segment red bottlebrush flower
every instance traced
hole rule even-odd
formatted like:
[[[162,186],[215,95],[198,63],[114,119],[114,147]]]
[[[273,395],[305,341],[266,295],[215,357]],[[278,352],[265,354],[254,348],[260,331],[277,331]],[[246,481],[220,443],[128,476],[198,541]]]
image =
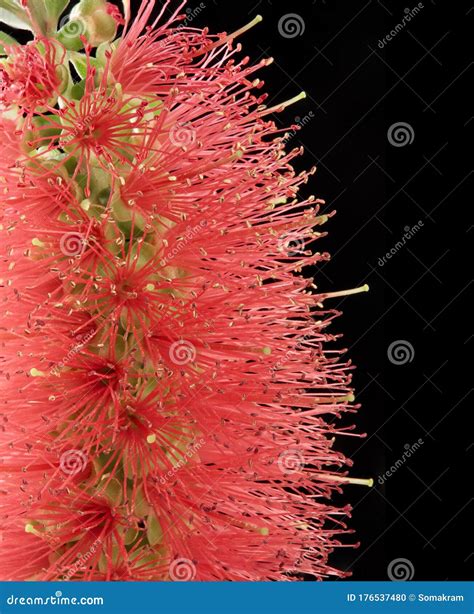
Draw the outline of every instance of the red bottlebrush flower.
[[[9,54],[7,59],[0,67],[0,103],[6,108],[17,107],[29,116],[36,112],[42,107],[55,102],[66,70],[63,65],[64,57],[60,47],[47,39],[39,39],[27,45],[16,45],[8,48]]]
[[[16,159],[20,157],[22,153],[21,144],[17,131],[15,122],[4,117],[0,117],[0,127],[3,137],[2,141],[0,144],[0,160],[2,164],[2,168],[6,168],[10,165],[14,164]]]
[[[74,181],[84,175],[84,195],[88,198],[91,194],[91,178],[95,166],[116,178],[120,177],[120,167],[126,167],[138,159],[144,150],[149,153],[153,151],[153,143],[156,137],[157,116],[161,101],[151,103],[145,100],[122,95],[120,84],[111,87],[108,82],[109,72],[108,68],[109,58],[103,69],[102,75],[98,76],[96,67],[91,65],[88,48],[85,59],[87,73],[83,82],[84,90],[80,100],[71,99],[58,93],[59,107],[46,106],[47,113],[38,113],[41,123],[35,134],[29,136],[27,143],[37,152],[32,158],[40,163],[51,158],[52,152],[59,150],[65,153],[54,165],[54,170],[64,168],[68,161],[75,165],[75,171],[71,174]],[[114,183],[108,188],[113,189]]]
[[[0,287],[4,316],[0,330],[0,459],[1,579],[50,580],[296,580],[307,574],[317,579],[347,575],[331,566],[330,553],[346,544],[348,507],[336,507],[329,500],[345,483],[371,483],[346,475],[351,462],[332,446],[337,435],[353,435],[351,426],[336,427],[336,419],[355,411],[350,365],[331,344],[339,338],[328,329],[339,313],[324,305],[330,298],[368,289],[326,293],[300,271],[329,258],[313,247],[326,234],[319,229],[333,213],[321,213],[322,200],[298,195],[314,170],[297,174],[291,164],[301,150],[286,151],[284,134],[271,117],[303,96],[267,109],[255,72],[272,62],[267,59],[251,67],[233,41],[260,19],[232,34],[215,35],[182,25],[181,5],[165,20],[168,1],[148,28],[154,0],[144,0],[133,22],[126,3],[122,37],[111,40],[122,17],[104,0],[80,1],[69,28],[42,30],[42,17],[35,12],[35,39],[26,46],[11,46],[1,68],[0,122],[7,136],[0,146]],[[78,22],[88,31],[73,33]]]

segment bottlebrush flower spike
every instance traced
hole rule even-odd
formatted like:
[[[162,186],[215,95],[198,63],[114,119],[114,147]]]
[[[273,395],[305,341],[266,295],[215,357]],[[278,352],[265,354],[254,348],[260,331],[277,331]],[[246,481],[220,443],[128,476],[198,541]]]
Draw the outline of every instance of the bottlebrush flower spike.
[[[318,579],[347,574],[332,567],[328,557],[349,532],[343,520],[351,508],[337,508],[329,499],[347,483],[368,483],[346,475],[350,461],[332,447],[336,435],[352,435],[352,427],[335,427],[335,419],[355,410],[349,363],[330,345],[339,337],[328,330],[338,312],[325,306],[328,299],[355,291],[325,293],[299,272],[329,257],[312,249],[331,213],[321,214],[321,199],[299,199],[299,189],[314,171],[296,174],[291,163],[301,150],[285,151],[285,133],[277,128],[271,116],[302,97],[268,108],[255,72],[272,62],[267,59],[253,65],[238,56],[236,38],[260,19],[232,34],[215,35],[182,24],[181,3],[167,20],[168,1],[150,23],[154,0],[144,0],[133,22],[126,1],[124,18],[104,0],[81,0],[59,31],[52,4],[43,16],[35,3],[25,0],[13,16],[32,31],[35,39],[23,46],[4,36],[0,75],[0,121],[4,137],[0,146],[2,326],[0,330],[1,458],[1,579],[127,580],[296,580],[306,574]],[[121,38],[112,41],[122,24]]]

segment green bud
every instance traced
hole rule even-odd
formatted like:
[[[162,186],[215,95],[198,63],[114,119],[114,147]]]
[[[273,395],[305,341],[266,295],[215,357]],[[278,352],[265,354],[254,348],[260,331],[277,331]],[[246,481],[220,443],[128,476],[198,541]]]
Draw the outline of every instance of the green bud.
[[[90,45],[96,47],[102,43],[111,41],[115,38],[117,29],[117,24],[115,20],[107,11],[107,2],[104,0],[82,0],[79,4],[75,6],[71,12],[71,18],[74,20],[83,20],[86,26],[86,37]]]
[[[94,28],[92,32],[92,37],[88,40],[94,47],[102,43],[111,41],[115,38],[117,29],[117,24],[114,18],[105,11],[101,10],[95,12],[92,17]]]
[[[66,49],[77,51],[83,48],[83,43],[80,37],[85,36],[88,40],[88,30],[86,21],[83,18],[79,17],[71,20],[62,27],[58,32],[56,36],[59,42],[63,44]]]
[[[78,5],[73,8],[73,13],[79,13],[84,16],[88,16],[92,15],[95,11],[99,10],[104,9],[106,4],[105,0],[81,0]]]

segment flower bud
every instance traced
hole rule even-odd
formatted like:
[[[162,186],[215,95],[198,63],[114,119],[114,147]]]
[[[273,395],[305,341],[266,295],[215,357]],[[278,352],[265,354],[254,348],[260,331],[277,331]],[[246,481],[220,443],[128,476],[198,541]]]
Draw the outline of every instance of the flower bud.
[[[111,41],[115,38],[117,30],[117,26],[120,21],[119,16],[114,12],[109,10],[108,3],[103,0],[83,0],[72,9],[69,22],[58,32],[57,38],[65,47],[71,50],[78,50],[82,48],[83,44],[81,37],[85,37],[90,45],[95,47],[102,43]]]

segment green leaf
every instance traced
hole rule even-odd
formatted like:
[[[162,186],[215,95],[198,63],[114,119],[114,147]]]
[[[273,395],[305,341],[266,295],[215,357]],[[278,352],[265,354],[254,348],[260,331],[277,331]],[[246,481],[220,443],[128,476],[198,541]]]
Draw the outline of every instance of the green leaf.
[[[147,538],[150,545],[153,546],[161,542],[163,538],[163,532],[160,523],[156,517],[153,513],[148,516],[147,523]]]
[[[45,4],[49,25],[53,26],[52,29],[56,29],[58,21],[62,14],[69,4],[71,0],[46,0]]]
[[[6,52],[4,47],[3,44],[7,44],[9,46],[13,46],[18,45],[18,43],[14,38],[7,34],[2,31],[0,31],[0,55],[6,55]]]
[[[131,529],[126,530],[124,534],[124,545],[130,545],[134,542],[135,542],[139,535],[140,534],[138,529],[134,528],[129,528]]]
[[[11,27],[26,30],[33,30],[30,20],[25,10],[14,0],[0,0],[0,21]]]
[[[82,80],[86,78],[87,72],[87,61],[85,55],[78,52],[70,52],[70,60],[73,65],[75,70]]]
[[[56,31],[59,18],[69,3],[69,0],[27,0],[27,4],[35,23],[39,28],[42,34],[50,34]]]
[[[140,518],[144,517],[149,513],[150,507],[141,486],[137,491],[136,495],[135,504],[135,514]]]
[[[51,137],[55,137],[61,134],[61,129],[56,127],[52,124],[52,120],[54,123],[54,116],[50,114],[46,114],[41,116],[35,116],[32,121],[32,124],[35,130],[41,130],[41,138]]]
[[[48,27],[46,15],[45,0],[28,0],[27,3],[32,19],[35,30],[39,30],[41,34],[46,34],[48,30]],[[51,0],[47,0],[48,2]]]
[[[108,500],[112,506],[118,506],[122,503],[123,493],[123,488],[121,483],[115,478],[111,478],[107,483],[107,485],[103,493]]]
[[[86,56],[79,52],[70,52],[70,60],[73,65],[75,70],[81,79],[85,79],[87,75],[87,63]],[[100,68],[100,63],[95,58],[91,57],[89,59],[89,64],[93,67]]]
[[[70,96],[75,100],[79,100],[83,97],[85,90],[85,80],[83,80],[78,83],[74,84],[71,89]]]

